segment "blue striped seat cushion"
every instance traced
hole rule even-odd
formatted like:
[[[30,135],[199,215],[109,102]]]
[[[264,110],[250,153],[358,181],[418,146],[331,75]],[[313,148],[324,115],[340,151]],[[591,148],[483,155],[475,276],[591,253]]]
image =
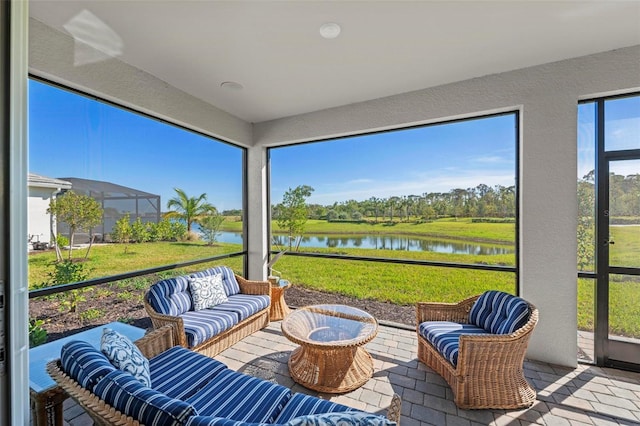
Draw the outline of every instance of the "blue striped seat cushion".
[[[165,426],[171,426],[184,425],[189,417],[198,414],[194,407],[187,402],[171,398],[153,389],[144,386],[129,373],[121,371],[114,371],[106,376],[95,386],[94,394],[121,412],[137,420],[144,425]]]
[[[210,310],[232,312],[236,314],[239,322],[244,320],[269,306],[270,300],[269,296],[265,295],[251,295],[238,294],[227,297],[229,301],[215,306]]]
[[[240,288],[234,273],[232,269],[226,266],[219,266],[211,268],[191,274],[191,276],[197,277],[201,277],[209,275],[222,274],[223,278],[223,283],[227,296],[231,296],[240,293]]]
[[[458,355],[459,351],[459,336],[465,334],[484,335],[491,334],[484,329],[471,324],[462,324],[453,322],[441,321],[428,321],[420,324],[418,329],[421,336],[433,345],[443,357],[449,361],[453,366],[457,366]]]
[[[504,292],[492,290],[483,293],[476,301],[472,307],[469,314],[469,323],[485,329],[491,333],[496,334],[510,334],[523,326],[529,320],[529,308],[527,302],[520,298]]]
[[[192,311],[186,312],[180,315],[183,320],[185,333],[189,347],[191,348],[200,344],[230,328],[239,322],[237,313],[215,309],[205,309],[198,311]]]
[[[61,363],[62,369],[85,389],[92,391],[96,383],[105,376],[116,369],[105,356],[97,349],[87,342],[77,340],[73,340],[65,344],[61,349]]]
[[[167,279],[157,282],[150,287],[148,296],[149,304],[159,313],[173,316],[177,316],[192,309],[192,301],[190,292],[188,286],[189,282],[187,276],[178,276],[178,277]]]
[[[309,395],[300,393],[296,393],[287,403],[282,411],[276,419],[274,423],[282,424],[286,423],[297,417],[324,413],[339,412],[355,412],[360,411],[353,408]]]
[[[149,361],[153,388],[169,397],[183,400],[190,397],[227,367],[221,362],[179,346],[175,346],[153,358]]]
[[[291,396],[291,391],[287,388],[274,383],[227,369],[221,372],[216,378],[197,393],[186,400],[194,406],[200,415],[226,418],[232,420],[253,423],[273,423],[276,418]]]
[[[187,421],[186,426],[283,426],[281,425],[276,425],[268,423],[250,423],[241,421],[231,420],[226,418],[207,416],[193,416]]]

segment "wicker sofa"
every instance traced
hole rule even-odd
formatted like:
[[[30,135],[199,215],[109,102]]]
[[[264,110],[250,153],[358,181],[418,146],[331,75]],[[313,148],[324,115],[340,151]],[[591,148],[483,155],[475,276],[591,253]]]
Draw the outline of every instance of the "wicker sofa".
[[[171,324],[174,328],[174,337],[177,344],[208,356],[214,356],[243,338],[267,326],[270,320],[270,283],[266,281],[251,281],[234,274],[232,270],[224,265],[194,273],[163,280],[153,284],[144,296],[144,305],[155,329]],[[222,282],[229,301],[208,309],[194,311],[192,296],[189,290],[189,279],[193,277],[198,278],[222,273]]]
[[[536,398],[536,394],[523,375],[523,362],[530,337],[538,320],[538,310],[531,304],[518,297],[497,291],[488,291],[480,295],[475,296],[454,304],[444,303],[417,303],[417,318],[418,358],[444,378],[452,388],[456,406],[467,409],[484,409],[488,408],[515,409],[531,406]]]
[[[400,398],[394,395],[387,417],[362,412],[346,406],[296,392],[280,385],[228,369],[223,363],[179,346],[174,346],[172,329],[169,325],[152,332],[134,343],[149,360],[152,387],[146,387],[129,373],[116,369],[101,352],[81,340],[69,342],[61,350],[61,359],[49,362],[46,369],[60,387],[86,410],[97,425],[133,425],[238,426],[255,426],[267,424],[294,426],[302,424],[314,424],[313,419],[329,418],[330,424],[339,417],[357,416],[368,421],[360,423],[373,426],[391,425],[400,419]]]

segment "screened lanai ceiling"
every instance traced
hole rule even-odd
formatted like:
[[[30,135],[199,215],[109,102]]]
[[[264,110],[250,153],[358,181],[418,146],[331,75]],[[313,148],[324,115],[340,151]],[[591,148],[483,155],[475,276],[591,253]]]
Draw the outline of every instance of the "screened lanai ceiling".
[[[76,37],[76,66],[86,66],[98,61],[115,58],[155,76],[173,86],[249,122],[260,122],[329,108],[556,61],[640,44],[640,1],[302,1],[143,1],[31,0],[30,16],[55,29]],[[325,23],[337,23],[341,31],[336,38],[324,39],[319,29]],[[91,53],[87,43],[100,51]]]

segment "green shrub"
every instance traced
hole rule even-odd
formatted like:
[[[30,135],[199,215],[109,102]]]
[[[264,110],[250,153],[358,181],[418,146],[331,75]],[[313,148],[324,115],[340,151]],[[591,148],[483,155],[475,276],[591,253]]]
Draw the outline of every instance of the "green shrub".
[[[142,221],[140,217],[138,217],[131,226],[131,238],[133,242],[138,243],[143,243],[149,241],[150,235],[145,224]]]
[[[60,247],[65,247],[69,245],[69,240],[66,236],[59,234],[57,234],[56,238],[57,246]]]
[[[29,321],[29,344],[30,348],[41,345],[46,342],[47,338],[47,332],[43,327],[45,323],[44,321],[39,319],[31,318]]]

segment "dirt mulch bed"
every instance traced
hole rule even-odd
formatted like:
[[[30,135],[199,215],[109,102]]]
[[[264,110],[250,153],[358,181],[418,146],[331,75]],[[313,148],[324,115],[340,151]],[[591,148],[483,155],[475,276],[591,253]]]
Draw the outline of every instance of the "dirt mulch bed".
[[[57,297],[53,296],[46,298],[31,299],[29,306],[29,317],[45,321],[44,327],[48,334],[48,342],[91,328],[115,321],[125,322],[141,328],[148,328],[153,327],[142,303],[144,290],[113,288],[109,283],[95,287],[84,295],[85,301],[78,303],[77,312],[69,312]],[[285,300],[290,307],[298,307],[315,304],[342,304],[356,307],[369,313],[380,320],[415,326],[415,308],[411,306],[404,306],[364,299],[364,300],[337,294],[317,291],[303,288],[293,285],[285,291]]]

